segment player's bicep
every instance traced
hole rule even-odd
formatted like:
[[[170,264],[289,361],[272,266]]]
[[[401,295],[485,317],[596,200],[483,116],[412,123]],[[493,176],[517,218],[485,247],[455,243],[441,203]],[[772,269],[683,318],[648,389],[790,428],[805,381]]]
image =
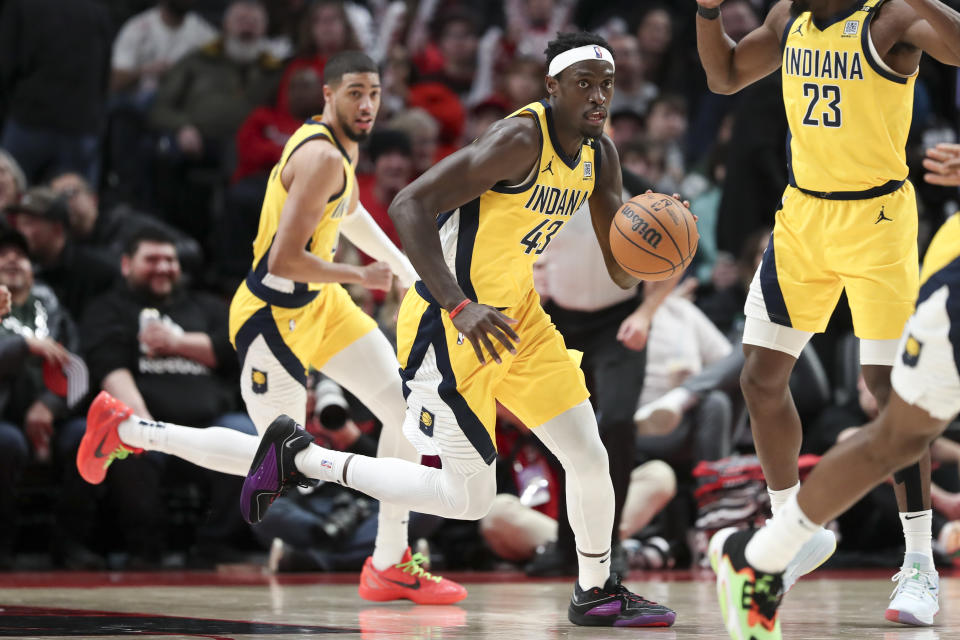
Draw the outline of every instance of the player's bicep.
[[[293,170],[286,199],[281,212],[274,247],[270,257],[288,255],[292,252],[301,252],[309,240],[321,218],[329,199],[342,189],[344,181],[342,162],[339,156],[331,153],[309,153],[305,147],[289,160],[287,167]]]
[[[919,48],[940,62],[954,66],[960,66],[960,42],[946,42],[926,20],[916,20],[905,32],[901,40]]]
[[[495,125],[474,142],[445,158],[412,183],[406,190],[406,195],[422,201],[428,211],[435,213],[451,210],[476,198],[500,182],[515,180],[520,173],[528,174],[539,155],[540,141],[528,132],[518,128],[514,122],[508,127]]]

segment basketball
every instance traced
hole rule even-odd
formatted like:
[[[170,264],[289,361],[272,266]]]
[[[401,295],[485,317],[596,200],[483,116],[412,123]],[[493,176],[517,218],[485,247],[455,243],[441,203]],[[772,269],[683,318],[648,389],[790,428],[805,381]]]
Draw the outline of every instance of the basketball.
[[[610,245],[614,258],[623,269],[632,275],[644,280],[664,280],[680,272],[689,265],[696,251],[699,235],[693,216],[690,211],[674,198],[660,193],[646,193],[632,198],[617,211],[610,229]]]

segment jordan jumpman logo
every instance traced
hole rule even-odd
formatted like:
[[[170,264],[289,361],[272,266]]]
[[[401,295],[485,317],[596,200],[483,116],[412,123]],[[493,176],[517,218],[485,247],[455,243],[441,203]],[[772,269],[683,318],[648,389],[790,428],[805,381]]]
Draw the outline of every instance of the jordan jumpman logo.
[[[893,221],[893,219],[891,219],[885,216],[884,210],[885,206],[882,206],[881,211],[876,221],[875,220],[875,224],[877,224],[882,221]]]

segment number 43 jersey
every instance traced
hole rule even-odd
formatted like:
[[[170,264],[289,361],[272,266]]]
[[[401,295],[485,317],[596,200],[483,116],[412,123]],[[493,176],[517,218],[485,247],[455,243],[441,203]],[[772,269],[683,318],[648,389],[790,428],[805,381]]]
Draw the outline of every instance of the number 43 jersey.
[[[816,20],[810,12],[804,12],[788,23],[783,33],[782,88],[789,129],[787,148],[790,185],[814,193],[861,192],[904,180],[909,173],[904,152],[911,121],[916,71],[910,77],[895,73],[878,55],[870,35],[870,25],[885,0],[867,0],[854,3],[851,9],[825,21]]]
[[[592,192],[601,159],[597,141],[587,139],[575,157],[569,158],[557,143],[552,110],[548,102],[542,101],[526,106],[507,117],[529,117],[535,121],[540,131],[540,160],[523,183],[516,185],[497,184],[477,198],[452,211],[440,214],[437,219],[446,262],[466,295],[472,300],[502,308],[516,306],[533,288],[533,263]]]

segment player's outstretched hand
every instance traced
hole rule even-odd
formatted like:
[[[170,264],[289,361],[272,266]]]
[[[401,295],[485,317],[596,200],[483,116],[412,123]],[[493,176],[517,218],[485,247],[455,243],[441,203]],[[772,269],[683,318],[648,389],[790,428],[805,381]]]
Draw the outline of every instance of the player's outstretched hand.
[[[505,315],[495,308],[487,305],[471,302],[453,317],[452,323],[459,332],[470,341],[477,357],[481,364],[485,364],[484,349],[489,353],[493,360],[499,364],[502,360],[489,336],[491,336],[501,343],[505,349],[511,353],[516,354],[515,344],[521,340],[512,327],[518,321]]]
[[[925,181],[932,184],[944,186],[960,186],[960,144],[942,143],[927,149],[923,165],[927,172],[924,176]]]
[[[375,262],[363,267],[363,279],[360,284],[369,289],[388,290],[392,287],[393,274],[388,264],[384,262]]]
[[[681,195],[676,193],[672,193],[671,197],[679,202],[686,208],[689,210],[691,205],[690,201],[683,199]],[[647,189],[645,193],[649,194],[654,193],[652,189]],[[694,221],[698,221],[698,216],[694,215]]]

